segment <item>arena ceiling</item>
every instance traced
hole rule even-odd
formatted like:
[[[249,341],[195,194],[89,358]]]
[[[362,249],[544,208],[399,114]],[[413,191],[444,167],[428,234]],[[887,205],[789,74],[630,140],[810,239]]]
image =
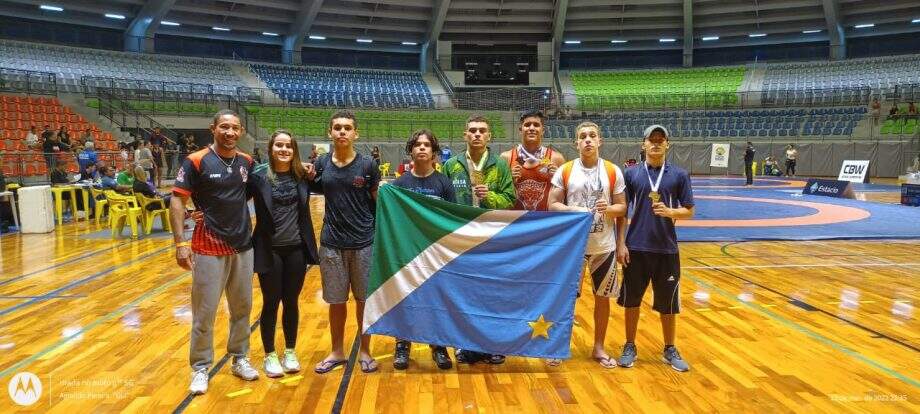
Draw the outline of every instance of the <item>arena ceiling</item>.
[[[819,41],[838,45],[847,38],[910,32],[920,33],[920,0],[496,0],[94,0],[0,0],[0,15],[86,25],[121,30],[130,36],[147,38],[162,34],[284,45],[289,49],[301,46],[328,48],[411,52],[418,51],[432,39],[475,44],[517,44],[556,41],[562,51],[642,50],[704,48]],[[62,8],[62,11],[42,9],[42,5]]]

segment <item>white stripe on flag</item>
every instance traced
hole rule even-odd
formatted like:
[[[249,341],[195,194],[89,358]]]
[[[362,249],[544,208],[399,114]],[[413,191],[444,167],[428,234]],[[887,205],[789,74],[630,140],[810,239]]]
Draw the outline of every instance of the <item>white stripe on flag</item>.
[[[492,210],[484,213],[475,219],[451,233],[444,236],[424,250],[385,282],[367,298],[363,321],[363,332],[367,329],[443,267],[462,254],[488,240],[526,213],[526,211]]]

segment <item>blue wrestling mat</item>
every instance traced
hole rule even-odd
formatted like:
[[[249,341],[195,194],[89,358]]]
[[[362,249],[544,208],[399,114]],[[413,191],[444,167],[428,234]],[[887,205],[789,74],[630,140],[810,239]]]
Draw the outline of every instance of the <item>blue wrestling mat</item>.
[[[875,202],[801,195],[801,182],[805,178],[756,178],[754,187],[744,187],[744,177],[701,177],[692,179],[696,204],[695,219],[677,223],[679,241],[805,240],[832,239],[905,239],[920,238],[920,208]],[[865,184],[854,184],[854,190],[861,192],[895,192],[899,187],[892,185]]]

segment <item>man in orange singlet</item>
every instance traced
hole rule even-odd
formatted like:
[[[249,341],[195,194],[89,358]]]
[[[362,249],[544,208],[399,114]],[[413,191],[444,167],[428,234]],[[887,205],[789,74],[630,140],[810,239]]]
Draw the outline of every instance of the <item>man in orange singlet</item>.
[[[542,146],[545,116],[540,110],[531,110],[523,113],[520,118],[521,144],[514,148],[501,154],[502,159],[509,163],[517,197],[514,206],[514,210],[544,211],[548,210],[547,199],[552,186],[551,180],[556,171],[565,161],[563,156],[549,148]]]

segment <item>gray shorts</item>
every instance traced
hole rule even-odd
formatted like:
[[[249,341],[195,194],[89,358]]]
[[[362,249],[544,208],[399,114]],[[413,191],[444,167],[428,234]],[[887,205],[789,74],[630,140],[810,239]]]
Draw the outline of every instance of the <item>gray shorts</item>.
[[[337,304],[346,303],[348,299],[349,288],[357,301],[365,301],[366,299],[371,256],[372,258],[373,245],[355,250],[347,250],[323,246],[319,247],[320,268],[324,301],[330,304]]]

